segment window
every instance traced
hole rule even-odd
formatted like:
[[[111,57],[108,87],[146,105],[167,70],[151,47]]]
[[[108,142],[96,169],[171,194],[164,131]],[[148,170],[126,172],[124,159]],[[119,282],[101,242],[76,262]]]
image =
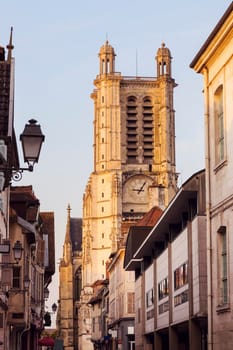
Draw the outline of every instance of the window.
[[[135,311],[135,293],[133,292],[129,292],[127,295],[127,307],[128,313],[134,313]]]
[[[224,136],[224,123],[223,102],[223,86],[221,85],[216,91],[214,97],[214,103],[215,123],[215,129],[216,157],[216,161],[217,163],[221,162],[224,158],[224,143],[225,145]]]
[[[150,289],[146,294],[146,307],[149,307],[153,305],[154,303],[154,293],[153,289]]]
[[[153,136],[153,108],[151,100],[149,97],[145,97],[143,101],[143,149],[144,163],[148,163],[152,160],[153,156],[154,143]]]
[[[188,301],[188,290],[185,290],[185,291],[179,294],[174,297],[174,305],[175,307],[184,303]]]
[[[163,303],[158,306],[158,313],[161,314],[165,312],[169,311],[169,302],[167,301]]]
[[[13,269],[13,282],[12,284],[13,288],[18,288],[19,290],[20,286],[20,280],[21,272],[21,268],[17,266],[18,267],[14,266]]]
[[[188,283],[188,266],[187,262],[183,264],[174,271],[174,289],[176,290],[180,288],[186,284]]]
[[[137,146],[138,148],[137,139],[138,128],[137,121],[138,117],[137,113],[137,104],[136,97],[132,96],[129,96],[127,102],[127,151],[127,155],[128,161],[132,163],[136,163],[137,155]]]
[[[148,320],[154,317],[154,309],[147,311],[146,315],[146,319]]]
[[[163,299],[164,297],[168,296],[169,292],[168,291],[168,278],[166,278],[162,280],[158,285],[158,296],[159,300]]]
[[[219,230],[218,231],[219,236],[218,243],[219,245],[218,249],[219,253],[219,271],[220,283],[221,297],[220,304],[226,304],[228,301],[228,279],[227,258],[227,239],[226,226],[220,226]]]

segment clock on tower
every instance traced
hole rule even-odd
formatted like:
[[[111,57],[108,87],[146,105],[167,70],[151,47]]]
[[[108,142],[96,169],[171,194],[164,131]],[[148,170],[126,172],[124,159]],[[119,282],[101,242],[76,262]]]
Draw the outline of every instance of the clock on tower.
[[[138,175],[134,175],[127,179],[123,186],[123,212],[138,212],[142,213],[148,211],[149,197],[149,187],[152,183],[152,182],[151,178],[145,175],[141,174],[136,174]]]

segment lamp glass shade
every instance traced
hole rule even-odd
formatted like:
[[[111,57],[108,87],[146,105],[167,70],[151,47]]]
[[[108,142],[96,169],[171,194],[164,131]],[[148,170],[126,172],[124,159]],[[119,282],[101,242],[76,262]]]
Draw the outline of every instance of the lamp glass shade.
[[[12,249],[13,249],[14,259],[17,261],[15,262],[19,262],[21,260],[22,256],[23,248],[21,242],[17,240],[14,245]]]
[[[52,305],[52,311],[55,313],[57,309],[57,305],[58,304],[54,303]]]
[[[37,124],[37,120],[32,119],[30,121],[29,119],[29,124],[26,124],[23,132],[20,136],[20,139],[22,143],[23,153],[25,163],[26,161],[29,165],[31,163],[32,165],[38,161],[42,144],[44,141],[45,137],[42,133],[41,128],[39,124]]]
[[[30,280],[28,276],[25,276],[24,281],[24,288],[27,290],[28,289],[30,284]]]

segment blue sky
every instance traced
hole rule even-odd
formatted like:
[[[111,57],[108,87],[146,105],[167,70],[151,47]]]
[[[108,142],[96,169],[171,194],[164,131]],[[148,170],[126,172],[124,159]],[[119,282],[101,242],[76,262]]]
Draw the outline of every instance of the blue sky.
[[[155,54],[163,41],[173,54],[172,74],[178,85],[175,90],[174,105],[176,112],[176,155],[177,171],[180,175],[179,185],[195,172],[204,167],[204,121],[203,114],[202,77],[189,68],[189,64],[231,2],[227,0],[198,0],[194,1],[182,0],[120,0],[116,1],[42,0],[36,2],[25,0],[12,0],[1,3],[0,45],[6,46],[9,39],[10,27],[13,26],[14,55],[16,64],[15,79],[15,122],[17,136],[21,133],[26,122],[32,117],[38,120],[46,137],[39,163],[32,174],[25,174],[23,180],[16,185],[32,184],[35,192],[41,203],[41,211],[55,211],[56,237],[56,263],[61,256],[64,239],[68,202],[72,207],[71,217],[82,217],[82,197],[88,177],[93,168],[92,146],[93,142],[93,105],[90,95],[93,89],[93,80],[98,73],[99,66],[98,55],[99,49],[107,38],[116,51],[116,70],[125,75],[136,75],[136,51],[137,53],[137,74],[143,76],[156,76]],[[58,299],[58,279],[56,274],[51,290],[51,304]]]

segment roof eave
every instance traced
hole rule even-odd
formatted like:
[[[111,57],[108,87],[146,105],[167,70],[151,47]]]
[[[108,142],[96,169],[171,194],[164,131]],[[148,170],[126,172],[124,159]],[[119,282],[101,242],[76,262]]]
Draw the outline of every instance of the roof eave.
[[[214,39],[232,12],[233,10],[233,2],[232,2],[225,12],[223,16],[221,18],[208,37],[190,64],[190,68],[194,69],[197,73],[200,73],[205,65],[205,61],[206,60],[202,59],[204,54],[207,50]],[[230,28],[232,28],[232,21],[230,21],[229,24]]]

